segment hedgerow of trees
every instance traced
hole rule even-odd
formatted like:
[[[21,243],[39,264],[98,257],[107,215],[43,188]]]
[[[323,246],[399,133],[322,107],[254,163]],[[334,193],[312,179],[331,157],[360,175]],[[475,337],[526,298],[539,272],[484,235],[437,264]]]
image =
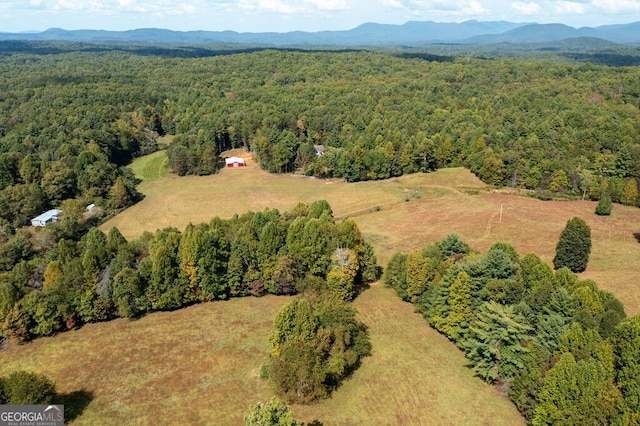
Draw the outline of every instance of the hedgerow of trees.
[[[639,421],[640,345],[640,315],[627,319],[622,305],[613,294],[599,289],[594,281],[580,279],[565,266],[555,271],[533,253],[522,257],[508,243],[495,243],[485,255],[473,252],[453,234],[442,241],[408,254],[397,253],[390,261],[383,276],[384,282],[395,289],[401,298],[412,303],[431,325],[453,341],[463,350],[479,377],[498,386],[505,392],[528,421],[535,425],[550,424],[634,424]]]
[[[317,201],[309,205],[300,203],[290,212],[282,213],[274,209],[254,213],[250,212],[225,221],[215,217],[208,223],[188,226],[183,232],[170,228],[144,234],[139,240],[128,242],[115,227],[106,234],[93,227],[78,241],[62,238],[49,249],[34,254],[33,259],[20,261],[7,271],[0,273],[0,335],[20,341],[69,329],[84,323],[103,321],[118,317],[135,317],[150,311],[175,309],[194,303],[249,295],[276,294],[294,294],[315,280],[321,280],[321,287],[333,288],[341,300],[350,301],[361,283],[377,279],[379,271],[373,250],[363,238],[355,222],[348,218],[336,223],[327,201]]]

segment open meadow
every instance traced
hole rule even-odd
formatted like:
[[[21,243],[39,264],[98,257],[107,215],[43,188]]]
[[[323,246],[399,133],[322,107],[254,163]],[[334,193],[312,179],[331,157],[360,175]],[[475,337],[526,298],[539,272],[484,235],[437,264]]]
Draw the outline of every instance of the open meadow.
[[[116,225],[127,238],[136,238],[144,232],[172,225],[180,229],[188,224],[269,207],[287,211],[299,201],[329,200],[337,218],[352,216],[375,249],[383,266],[396,251],[414,251],[455,231],[476,250],[486,251],[494,241],[509,241],[523,254],[534,251],[550,264],[560,232],[571,217],[580,216],[591,226],[593,243],[591,262],[582,277],[595,279],[600,286],[617,294],[630,315],[640,312],[637,272],[640,265],[640,245],[633,234],[640,231],[640,209],[615,205],[611,218],[593,215],[595,203],[583,201],[547,202],[488,188],[466,169],[446,169],[428,174],[416,174],[383,181],[350,184],[262,172],[247,154],[248,168],[223,170],[215,176],[198,177],[163,176],[163,155],[157,153],[134,164],[134,170],[144,179],[139,188],[146,198],[101,226],[104,231]],[[291,298],[267,296],[201,304],[172,312],[156,312],[134,321],[123,319],[88,326],[21,346],[11,345],[0,351],[0,362],[3,372],[25,369],[46,374],[56,381],[61,401],[74,409],[66,414],[73,424],[240,424],[251,403],[268,400],[274,393],[259,372],[268,358],[268,337],[276,311]],[[461,351],[432,328],[391,290],[375,283],[354,301],[359,317],[368,327],[374,351],[330,399],[309,406],[293,405],[295,417],[308,422],[316,420],[326,425],[379,424],[523,424],[523,420],[510,401],[495,388],[475,377]]]
[[[532,251],[551,265],[559,235],[569,219],[578,215],[591,226],[593,247],[589,265],[581,277],[594,279],[601,287],[614,293],[624,305],[628,315],[640,313],[640,286],[637,281],[640,268],[640,242],[634,235],[640,233],[640,209],[615,204],[611,217],[601,217],[594,214],[596,203],[589,201],[543,201],[507,192],[492,190],[464,168],[443,169],[430,174],[413,174],[387,180],[350,183],[334,180],[321,180],[289,175],[275,175],[262,171],[251,159],[249,154],[238,152],[247,159],[247,168],[221,170],[217,175],[178,177],[171,175],[144,180],[139,187],[146,198],[102,225],[103,232],[116,225],[126,238],[137,238],[144,232],[170,226],[182,229],[189,223],[207,222],[215,215],[225,219],[249,210],[260,211],[268,207],[289,210],[299,201],[308,203],[322,198],[329,201],[337,218],[351,216],[356,220],[366,239],[374,245],[380,264],[384,266],[395,252],[416,250],[455,231],[475,250],[486,251],[494,241],[508,241],[523,255]],[[148,158],[141,158],[135,162],[149,163]]]
[[[146,425],[239,425],[251,404],[269,399],[272,394],[268,381],[260,378],[260,368],[268,359],[268,338],[275,313],[291,298],[267,296],[262,298],[246,298],[196,305],[178,311],[152,313],[134,322],[124,319],[89,325],[54,337],[42,338],[23,346],[12,346],[0,352],[0,364],[5,372],[23,369],[44,373],[56,381],[59,392],[63,394],[62,402],[77,407],[66,415],[77,425],[131,424]],[[359,317],[369,328],[374,352],[330,399],[308,406],[293,405],[295,417],[308,422],[317,420],[326,425],[344,425],[439,424],[517,425],[524,423],[514,406],[494,388],[475,377],[457,348],[434,330],[390,289],[375,284],[354,302],[359,311]]]

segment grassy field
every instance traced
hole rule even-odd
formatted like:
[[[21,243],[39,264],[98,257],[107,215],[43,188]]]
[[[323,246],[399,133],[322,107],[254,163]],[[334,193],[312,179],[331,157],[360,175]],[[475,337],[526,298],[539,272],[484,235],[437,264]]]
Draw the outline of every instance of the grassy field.
[[[329,200],[337,217],[352,216],[375,249],[383,266],[395,252],[415,250],[455,231],[476,250],[484,251],[496,240],[509,241],[522,253],[534,252],[550,263],[559,234],[571,216],[581,216],[592,228],[593,252],[584,278],[594,278],[602,287],[616,293],[630,314],[640,313],[637,273],[640,267],[640,245],[633,235],[640,232],[640,209],[615,206],[611,217],[594,216],[595,202],[547,202],[489,189],[465,169],[447,169],[429,174],[417,174],[384,181],[351,184],[264,173],[247,156],[247,169],[225,169],[215,176],[179,178],[159,172],[163,154],[137,159],[134,168],[144,180],[140,187],[146,198],[102,226],[103,231],[117,225],[128,239],[138,237],[143,231],[207,221],[214,216],[227,218],[238,212],[274,207],[287,211],[299,201]],[[265,297],[204,304],[173,312],[151,314],[137,321],[120,320],[86,326],[78,330],[0,351],[1,372],[25,369],[46,373],[55,379],[66,403],[77,407],[69,416],[78,424],[239,424],[249,405],[269,398],[273,394],[267,383],[259,378],[259,370],[268,357],[267,337],[275,314],[288,298]],[[309,406],[294,406],[296,417],[306,421],[318,420],[327,425],[372,424],[522,424],[522,420],[509,401],[494,388],[475,378],[458,349],[428,326],[424,320],[386,288],[375,284],[355,301],[361,319],[369,326],[374,352],[331,399]]]
[[[445,169],[429,174],[416,174],[388,180],[349,184],[339,181],[327,181],[287,175],[273,175],[260,170],[247,153],[233,152],[246,158],[248,167],[241,169],[224,169],[214,176],[176,178],[173,174],[160,179],[144,181],[139,188],[146,196],[143,201],[131,207],[102,226],[105,231],[116,225],[127,238],[137,238],[143,231],[172,226],[182,229],[188,224],[208,221],[214,216],[229,218],[238,212],[259,211],[269,207],[288,210],[299,201],[308,202],[323,198],[330,202],[337,217],[351,216],[355,219],[366,237],[375,247],[380,262],[383,266],[395,252],[418,249],[455,231],[476,250],[486,251],[494,241],[509,241],[523,254],[534,252],[551,264],[559,235],[568,220],[575,216],[582,217],[592,228],[593,249],[590,262],[583,277],[595,279],[601,287],[615,293],[625,306],[628,314],[640,313],[640,286],[636,283],[640,266],[640,245],[633,234],[640,232],[640,209],[615,205],[611,217],[600,217],[593,214],[596,203],[587,201],[547,202],[489,189],[466,169]],[[145,156],[133,164],[139,170],[137,163],[147,161]]]
[[[94,324],[50,338],[43,338],[23,346],[12,346],[0,352],[0,362],[3,372],[24,369],[45,373],[54,379],[67,405],[73,400],[78,408],[70,414],[74,424],[91,425],[117,424],[160,425],[191,424],[240,425],[250,405],[271,398],[272,392],[267,381],[259,378],[259,370],[268,358],[267,338],[276,312],[290,298],[268,296],[263,298],[248,298],[197,305],[174,312],[154,313],[135,321],[121,319],[106,323]],[[390,289],[374,285],[355,300],[361,320],[368,325],[373,346],[373,355],[364,359],[362,366],[330,399],[310,406],[294,406],[295,417],[307,421],[318,420],[326,425],[459,424],[495,425],[517,425],[524,423],[511,403],[493,388],[474,376],[457,348],[429,327],[410,305],[400,301]]]
[[[130,167],[138,178],[144,181],[156,180],[165,177],[169,173],[168,160],[165,151],[158,151],[154,153],[137,159],[132,163]]]

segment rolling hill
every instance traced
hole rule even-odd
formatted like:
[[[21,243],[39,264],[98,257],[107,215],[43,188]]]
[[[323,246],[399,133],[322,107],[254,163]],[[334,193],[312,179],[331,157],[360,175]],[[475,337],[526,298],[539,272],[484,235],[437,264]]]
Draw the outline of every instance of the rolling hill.
[[[142,43],[207,44],[222,43],[279,46],[412,46],[445,43],[468,44],[490,44],[504,42],[519,43],[548,42],[580,37],[593,37],[616,43],[640,44],[640,22],[626,24],[576,28],[561,24],[518,23],[503,21],[482,21],[471,20],[460,23],[442,23],[430,21],[409,21],[402,25],[366,23],[347,31],[328,31],[310,32],[298,31],[283,33],[270,32],[260,33],[240,33],[232,31],[175,31],[154,28],[138,29],[125,31],[79,30],[70,31],[54,28],[38,33],[0,33],[0,40],[70,41],[79,42],[119,42]]]

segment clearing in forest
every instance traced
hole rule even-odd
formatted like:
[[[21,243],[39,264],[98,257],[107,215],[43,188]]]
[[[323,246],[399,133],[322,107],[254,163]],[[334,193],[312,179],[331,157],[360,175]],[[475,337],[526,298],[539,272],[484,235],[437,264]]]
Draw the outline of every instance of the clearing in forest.
[[[351,183],[335,180],[324,180],[288,175],[276,175],[262,171],[247,153],[237,150],[230,155],[241,155],[247,160],[247,168],[225,169],[212,176],[167,177],[140,183],[139,190],[146,195],[144,199],[104,224],[101,229],[106,232],[114,225],[129,239],[139,237],[143,232],[171,226],[183,229],[189,223],[207,222],[213,217],[229,218],[238,213],[276,208],[282,211],[291,209],[298,201],[307,203],[320,199],[329,201],[337,218],[352,216],[358,224],[366,239],[374,245],[380,264],[384,266],[395,252],[415,250],[455,232],[474,249],[485,252],[494,241],[506,241],[514,245],[521,255],[534,252],[551,265],[558,238],[567,221],[576,215],[585,220],[592,230],[593,249],[587,269],[580,277],[595,279],[601,288],[613,292],[625,306],[628,315],[640,313],[640,289],[637,278],[640,267],[640,244],[635,236],[640,234],[640,208],[615,205],[611,216],[595,216],[596,203],[589,201],[542,201],[521,195],[491,190],[467,170],[462,168],[443,169],[427,174],[419,173],[386,180]],[[146,161],[145,156],[133,162]]]
[[[261,367],[268,359],[268,338],[276,312],[291,299],[287,297],[266,296],[260,299],[252,297],[200,304],[172,312],[153,313],[134,321],[119,319],[110,322],[86,325],[80,329],[0,351],[0,363],[3,373],[23,369],[46,374],[56,381],[63,403],[75,410],[66,413],[72,424],[123,424],[206,424],[239,425],[251,404],[269,399],[273,394],[268,381],[260,378]],[[434,330],[390,289],[375,284],[354,301],[361,320],[368,325],[374,352],[330,399],[308,406],[294,406],[295,417],[308,422],[317,420],[327,425],[370,424],[460,424],[511,425],[524,424],[513,404],[493,387],[474,376],[465,359],[456,347]]]

